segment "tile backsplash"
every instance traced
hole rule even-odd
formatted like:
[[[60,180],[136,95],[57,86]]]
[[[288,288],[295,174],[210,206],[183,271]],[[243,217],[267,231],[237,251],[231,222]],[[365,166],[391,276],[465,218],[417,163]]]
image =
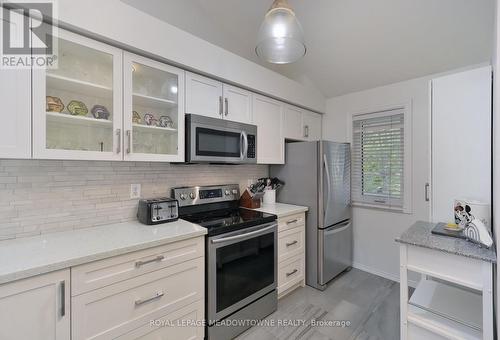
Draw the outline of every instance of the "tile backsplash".
[[[136,219],[137,199],[130,199],[130,184],[141,184],[141,197],[170,196],[170,188],[180,186],[237,183],[242,188],[246,185],[248,180],[267,176],[269,172],[268,166],[262,165],[189,165],[162,163],[131,162],[80,161],[35,160],[0,160],[0,240],[30,236],[44,233],[62,231],[127,221]]]

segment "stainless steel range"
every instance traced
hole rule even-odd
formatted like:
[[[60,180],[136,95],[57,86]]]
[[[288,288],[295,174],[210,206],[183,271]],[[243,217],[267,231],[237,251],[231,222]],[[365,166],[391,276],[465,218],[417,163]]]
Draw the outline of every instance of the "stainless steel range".
[[[179,217],[202,226],[208,229],[206,244],[206,299],[207,339],[212,340],[220,340],[231,339],[249,328],[253,321],[262,319],[277,310],[277,224],[275,215],[239,208],[239,185],[221,185],[202,187],[185,187],[172,189],[172,196],[179,201]]]

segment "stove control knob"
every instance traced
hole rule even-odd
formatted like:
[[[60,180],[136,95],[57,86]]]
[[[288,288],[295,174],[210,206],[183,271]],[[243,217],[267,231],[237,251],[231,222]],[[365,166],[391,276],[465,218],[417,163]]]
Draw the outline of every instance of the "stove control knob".
[[[233,195],[235,195],[239,192],[238,191],[237,189],[233,189],[232,192]]]
[[[180,198],[181,200],[185,200],[186,199],[186,195],[184,194],[180,194]]]
[[[192,191],[189,195],[189,196],[191,199],[195,199],[196,198],[196,194],[193,192]]]
[[[229,190],[225,190],[225,195],[228,196],[230,195],[230,191]]]

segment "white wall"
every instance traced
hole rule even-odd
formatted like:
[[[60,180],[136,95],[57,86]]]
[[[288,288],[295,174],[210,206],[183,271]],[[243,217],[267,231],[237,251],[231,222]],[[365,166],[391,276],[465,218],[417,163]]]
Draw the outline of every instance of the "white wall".
[[[320,112],[325,112],[325,99],[319,91],[302,85],[294,81],[203,40],[136,9],[118,0],[87,0],[83,1],[67,0],[58,0],[58,19],[64,25],[91,35],[117,42],[136,50],[148,53],[195,71],[233,82],[247,88]]]
[[[323,139],[343,142],[349,140],[352,114],[379,109],[383,107],[399,105],[412,102],[412,134],[413,138],[412,147],[412,213],[408,214],[357,207],[353,207],[354,237],[354,266],[361,269],[395,280],[399,280],[399,248],[394,239],[417,220],[429,220],[430,203],[425,201],[425,183],[429,182],[430,164],[429,142],[430,138],[429,122],[430,118],[430,105],[429,82],[432,77],[425,77],[333,98],[327,101],[327,112],[323,119]]]

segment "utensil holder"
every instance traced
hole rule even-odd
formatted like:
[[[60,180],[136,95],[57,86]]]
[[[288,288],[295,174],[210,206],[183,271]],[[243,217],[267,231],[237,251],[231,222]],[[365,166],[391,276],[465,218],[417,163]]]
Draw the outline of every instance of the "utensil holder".
[[[276,202],[276,189],[267,189],[264,194],[263,199],[263,204],[275,204]]]

